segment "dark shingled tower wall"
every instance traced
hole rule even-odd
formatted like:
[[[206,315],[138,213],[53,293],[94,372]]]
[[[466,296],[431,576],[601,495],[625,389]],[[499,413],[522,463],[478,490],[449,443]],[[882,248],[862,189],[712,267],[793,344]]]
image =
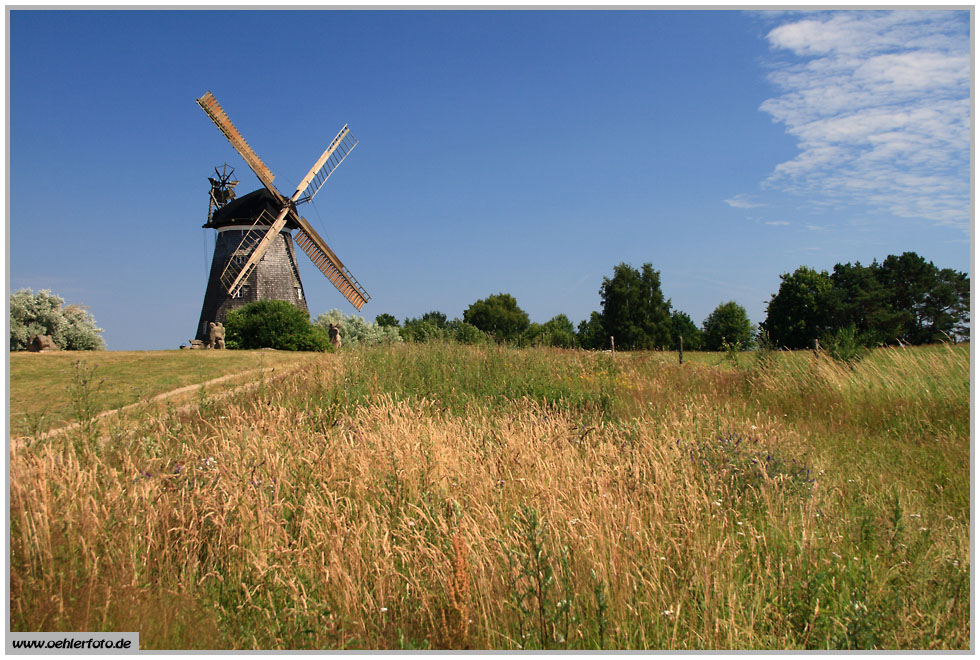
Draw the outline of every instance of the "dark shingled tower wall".
[[[230,297],[219,278],[230,256],[238,246],[247,230],[227,228],[218,231],[207,288],[197,329],[196,339],[207,342],[209,323],[213,321],[225,322],[229,311],[239,308],[250,302],[268,299],[289,301],[309,314],[297,264],[293,240],[289,229],[282,230],[248,277],[236,299]]]

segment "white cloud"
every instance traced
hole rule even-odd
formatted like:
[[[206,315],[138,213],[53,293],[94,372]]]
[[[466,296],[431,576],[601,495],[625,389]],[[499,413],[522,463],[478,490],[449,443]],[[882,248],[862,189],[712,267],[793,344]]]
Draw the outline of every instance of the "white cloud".
[[[783,221],[779,220],[781,221],[767,221],[763,223],[770,226],[789,226],[790,222],[786,221]]]
[[[760,106],[798,139],[800,152],[794,159],[777,165],[765,185],[824,201],[866,204],[901,217],[924,219],[968,229],[970,218],[970,68],[969,15],[965,11],[825,11],[778,26],[766,35],[775,54],[790,56],[775,63],[769,79],[781,92]]]
[[[752,201],[748,195],[740,193],[729,199],[723,200],[730,206],[736,208],[755,208],[765,206],[763,203]]]

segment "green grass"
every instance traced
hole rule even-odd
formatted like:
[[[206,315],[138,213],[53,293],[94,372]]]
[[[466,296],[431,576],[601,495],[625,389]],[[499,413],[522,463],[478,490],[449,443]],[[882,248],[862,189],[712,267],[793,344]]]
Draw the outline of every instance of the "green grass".
[[[726,355],[695,353],[678,366],[675,353],[604,353],[430,344],[345,350],[336,355],[302,357],[308,368],[250,392],[202,403],[192,412],[126,420],[52,440],[11,442],[11,630],[140,630],[143,648],[439,649],[969,649],[970,645],[970,358],[968,346],[880,349],[850,367],[809,351],[776,354],[765,364],[743,353],[735,366]]]
[[[231,374],[279,364],[290,364],[302,359],[298,354],[278,351],[229,351],[176,350],[139,352],[119,351],[34,353],[20,352],[10,353],[10,411],[11,433],[15,435],[33,432],[32,426],[42,425],[42,431],[59,427],[74,420],[74,413],[68,388],[79,375],[78,362],[92,377],[91,388],[95,394],[94,412],[119,408],[171,390]]]

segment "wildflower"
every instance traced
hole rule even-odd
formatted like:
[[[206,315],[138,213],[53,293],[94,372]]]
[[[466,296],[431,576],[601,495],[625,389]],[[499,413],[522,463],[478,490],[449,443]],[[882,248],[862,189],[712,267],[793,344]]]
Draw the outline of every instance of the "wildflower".
[[[738,521],[735,523],[739,526],[742,526],[743,524],[743,522],[742,521]]]
[[[407,523],[409,527],[413,527],[415,525],[415,521],[410,519],[409,519]]]
[[[921,514],[915,513],[911,514],[910,513],[910,518],[921,518]]]
[[[662,611],[662,615],[669,618],[669,617],[673,616],[674,612],[673,609],[669,609]]]
[[[920,527],[919,530],[920,532],[924,532],[928,530],[927,529],[926,527]]]
[[[666,561],[666,557],[664,556],[660,556],[660,561]]]
[[[384,613],[388,611],[388,608],[386,607],[381,607],[380,610],[381,613]]]
[[[722,501],[720,499],[714,501],[714,505],[719,507],[722,505]]]

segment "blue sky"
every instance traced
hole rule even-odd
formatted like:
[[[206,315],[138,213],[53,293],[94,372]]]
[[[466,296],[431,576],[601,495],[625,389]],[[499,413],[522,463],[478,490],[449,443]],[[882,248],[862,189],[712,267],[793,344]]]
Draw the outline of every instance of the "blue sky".
[[[235,167],[241,195],[261,185],[193,100],[210,89],[288,194],[344,123],[361,142],[303,212],[373,297],[361,314],[370,321],[384,311],[402,319],[435,310],[457,317],[475,300],[500,292],[511,293],[536,322],[564,312],[575,324],[600,307],[599,286],[617,263],[652,263],[672,304],[700,323],[718,304],[735,299],[757,323],[782,274],[803,265],[829,269],[837,262],[869,261],[912,249],[940,266],[970,271],[970,59],[968,11],[725,12],[721,11],[16,11],[9,15],[9,289],[46,289],[91,308],[110,349],[171,349],[193,337],[204,293],[215,233],[201,228],[207,213],[208,174],[225,161]],[[311,313],[353,309],[301,253],[300,267]]]

